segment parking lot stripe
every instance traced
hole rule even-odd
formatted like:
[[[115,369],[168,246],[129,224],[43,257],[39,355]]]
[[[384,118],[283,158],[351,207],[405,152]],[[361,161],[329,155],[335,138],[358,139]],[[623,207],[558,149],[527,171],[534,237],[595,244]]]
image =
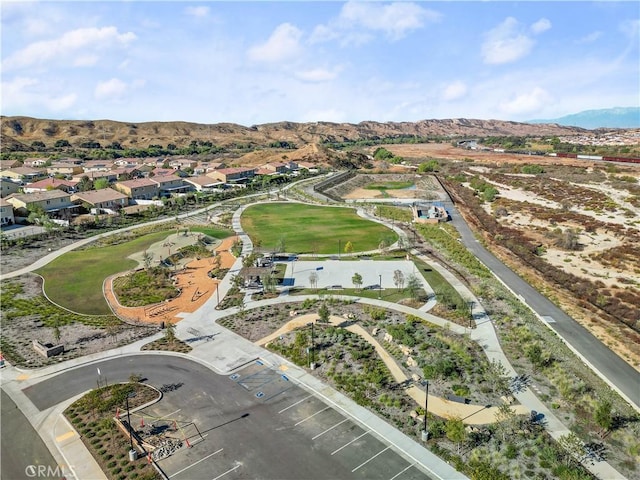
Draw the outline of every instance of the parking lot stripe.
[[[234,467],[230,469],[218,476],[213,478],[212,480],[216,480],[229,473],[235,470],[241,466],[239,464]]]
[[[181,411],[181,409],[178,409],[174,411],[163,416],[158,418],[158,420],[160,420],[164,419]]]
[[[328,406],[327,407],[311,415],[296,423],[294,426],[297,426],[302,423],[327,410],[331,407]]]
[[[352,470],[352,474],[354,472],[371,461],[384,452],[390,448],[392,447],[388,446],[387,447],[358,466]]]
[[[394,480],[395,479],[406,471],[410,468],[414,466],[416,464],[411,464],[409,465],[401,471],[399,472],[390,479],[390,480]]]
[[[331,455],[335,455],[333,454],[337,453],[357,440],[366,435],[371,432],[370,431],[369,429],[362,434],[349,442],[331,453]]]
[[[348,419],[345,418],[345,419],[329,428],[313,437],[312,436],[312,440],[314,440],[324,434],[335,428],[341,424],[347,421]]]
[[[278,412],[280,414],[289,409],[301,403],[311,397],[313,395],[308,395],[308,396],[289,406],[283,409]]]
[[[192,467],[198,464],[216,454],[221,452],[224,448],[220,448],[220,449],[203,458],[180,470],[174,474],[173,474],[171,478],[173,478],[187,470]]]

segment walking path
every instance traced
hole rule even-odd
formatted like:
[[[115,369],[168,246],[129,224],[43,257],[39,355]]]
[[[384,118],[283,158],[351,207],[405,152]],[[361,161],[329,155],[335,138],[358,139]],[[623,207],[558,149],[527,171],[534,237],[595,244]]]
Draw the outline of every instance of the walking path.
[[[176,325],[176,336],[183,340],[192,340],[193,349],[188,357],[206,365],[221,374],[227,374],[247,363],[259,358],[272,367],[287,372],[288,377],[324,399],[330,404],[388,441],[440,479],[467,478],[418,443],[339,392],[326,385],[304,369],[218,325],[217,320],[238,312],[237,308],[221,311],[214,309],[218,302],[217,296],[210,296],[197,311],[179,314],[184,319]],[[56,459],[63,463],[83,466],[83,474],[77,478],[105,478],[86,448],[73,440],[73,436],[60,419],[61,405],[40,413],[27,399],[22,390],[27,387],[61,371],[116,356],[140,354],[140,346],[162,336],[157,335],[118,349],[91,355],[34,371],[24,372],[11,366],[2,371],[2,387],[16,402],[38,431]],[[500,361],[511,375],[517,374],[502,351],[491,320],[472,293],[442,266],[424,257],[420,257],[443,275],[461,294],[465,300],[474,301],[473,312],[477,327],[471,332],[471,337],[483,347],[489,359]],[[536,410],[545,416],[546,426],[552,436],[557,439],[569,431],[530,390],[514,394],[526,409]],[[464,334],[466,329],[423,311],[378,300],[360,298],[359,302],[393,309],[420,317],[436,325],[445,326],[458,333]],[[605,461],[585,466],[599,478],[618,479],[625,478]],[[242,207],[233,215],[233,226],[243,243],[242,256],[252,253],[252,245],[248,236],[242,230],[240,222]],[[222,281],[218,284],[220,300],[230,290],[232,277],[242,269],[242,258],[238,258]],[[287,296],[259,302],[249,301],[244,308],[249,309],[269,304],[304,300],[316,296]],[[192,338],[194,329],[205,335],[214,336],[213,342]],[[45,264],[54,257],[50,255],[23,271],[30,271]],[[79,246],[76,244],[62,250],[67,251]]]

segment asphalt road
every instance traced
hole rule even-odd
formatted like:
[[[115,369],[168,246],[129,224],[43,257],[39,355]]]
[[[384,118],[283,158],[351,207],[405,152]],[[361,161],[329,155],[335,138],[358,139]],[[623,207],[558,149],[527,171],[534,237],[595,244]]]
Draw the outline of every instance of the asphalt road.
[[[40,478],[59,478],[64,471],[64,467],[59,467],[41,438],[24,415],[8,395],[1,389],[1,403],[0,426],[2,434],[0,445],[0,478],[8,480],[25,479],[36,476]]]
[[[516,294],[522,296],[527,304],[531,308],[542,318],[549,319],[548,325],[554,331],[567,343],[577,351],[614,386],[621,392],[634,404],[636,409],[640,409],[640,374],[581,325],[516,274],[482,246],[455,208],[450,208],[453,224],[460,233],[463,244]]]
[[[110,383],[128,380],[131,373],[139,373],[146,379],[145,383],[159,387],[165,384],[177,384],[178,388],[166,393],[161,401],[132,416],[132,425],[141,425],[141,415],[146,415],[145,423],[176,420],[192,445],[159,462],[160,466],[170,478],[197,480],[252,478],[292,480],[349,479],[394,479],[401,480],[428,479],[427,474],[361,425],[356,424],[320,399],[294,384],[282,374],[256,362],[229,376],[218,375],[199,363],[179,357],[148,354],[116,358],[70,370],[23,390],[38,409],[46,409],[74,395],[95,387],[98,367]]]

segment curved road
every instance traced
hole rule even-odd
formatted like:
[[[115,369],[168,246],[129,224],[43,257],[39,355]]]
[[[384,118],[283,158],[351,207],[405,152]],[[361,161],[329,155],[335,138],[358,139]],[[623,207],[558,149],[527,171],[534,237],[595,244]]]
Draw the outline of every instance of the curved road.
[[[514,272],[483,247],[481,243],[476,239],[472,231],[456,209],[452,206],[451,211],[452,223],[460,234],[463,244],[516,295],[520,297],[568,346],[608,384],[628,401],[635,410],[640,411],[640,373],[612,351],[586,329]]]

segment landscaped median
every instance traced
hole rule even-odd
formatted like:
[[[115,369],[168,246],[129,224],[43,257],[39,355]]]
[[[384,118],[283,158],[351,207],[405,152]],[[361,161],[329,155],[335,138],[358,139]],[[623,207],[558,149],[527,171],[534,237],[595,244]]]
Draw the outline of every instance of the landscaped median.
[[[148,460],[135,439],[130,440],[127,431],[127,402],[130,411],[161,398],[161,392],[147,385],[133,381],[129,383],[109,385],[91,391],[75,402],[65,410],[64,414],[81,436],[83,442],[109,480],[158,480],[162,478]],[[140,458],[131,462],[128,453],[133,442]],[[132,425],[133,431],[137,429]]]

